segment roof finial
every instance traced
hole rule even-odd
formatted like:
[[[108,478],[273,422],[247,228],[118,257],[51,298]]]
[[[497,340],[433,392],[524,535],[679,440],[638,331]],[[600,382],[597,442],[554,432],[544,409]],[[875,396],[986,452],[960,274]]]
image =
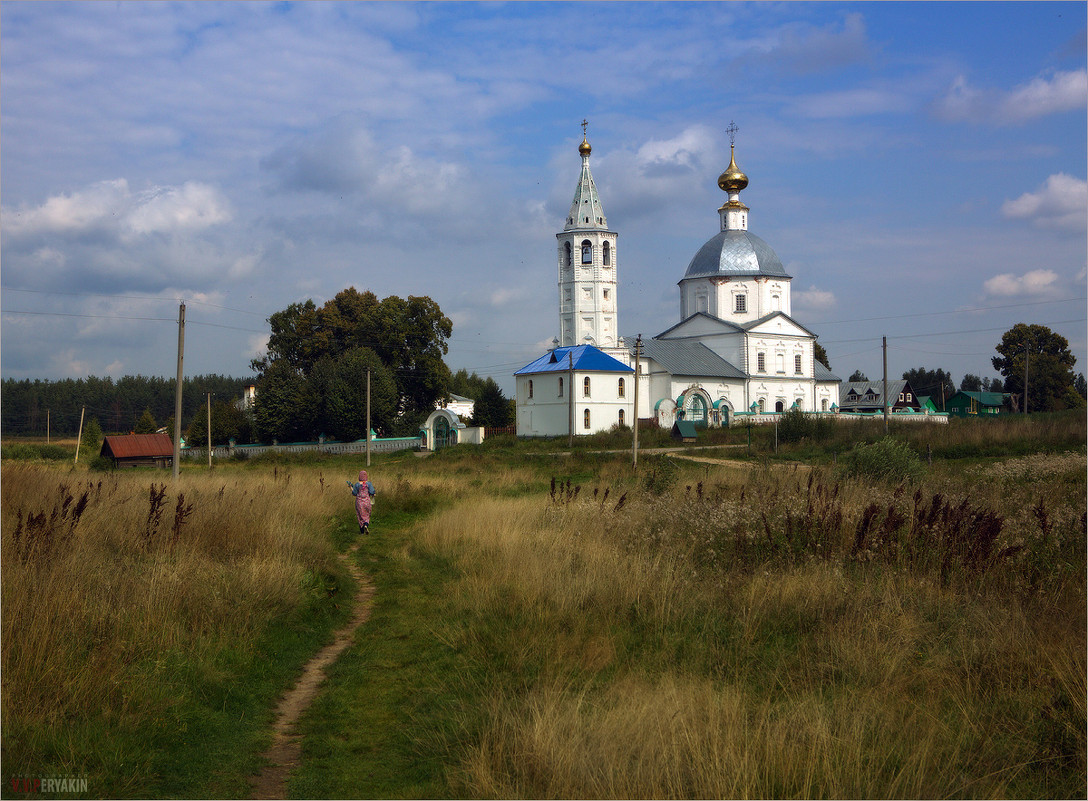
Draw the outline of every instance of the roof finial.
[[[739,129],[732,120],[729,125],[726,129],[726,131],[729,136],[731,147],[732,149],[735,144],[735,136]]]
[[[583,142],[580,144],[579,149],[580,154],[584,157],[589,156],[591,152],[591,147],[586,138],[586,131],[588,124],[588,120],[584,119],[581,124],[583,131]]]
[[[580,126],[583,128],[583,137],[585,140],[586,136],[586,130],[588,125],[588,121],[584,118]]]

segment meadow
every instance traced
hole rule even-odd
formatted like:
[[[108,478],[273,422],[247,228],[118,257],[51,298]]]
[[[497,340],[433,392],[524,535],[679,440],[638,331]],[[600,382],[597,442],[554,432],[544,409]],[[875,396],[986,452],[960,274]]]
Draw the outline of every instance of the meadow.
[[[647,453],[633,472],[618,436],[561,453],[564,443],[450,448],[423,460],[408,454],[375,459],[372,474],[379,489],[372,531],[356,556],[377,587],[371,619],[331,671],[324,690],[301,723],[304,756],[288,787],[291,797],[1083,797],[1085,793],[1085,524],[1086,471],[1083,416],[991,426],[905,427],[892,433],[919,464],[905,474],[874,478],[864,460],[850,459],[842,433],[773,444],[760,430],[749,457],[745,431],[726,432],[695,461]],[[351,505],[342,480],[358,467],[348,460],[312,460],[307,463],[266,460],[184,471],[177,487],[150,472],[98,473],[38,461],[3,463],[3,741],[5,774],[88,775],[91,796],[244,795],[270,733],[271,706],[303,662],[346,615],[350,586],[337,558],[352,537]],[[871,426],[853,439],[878,448],[883,432]]]

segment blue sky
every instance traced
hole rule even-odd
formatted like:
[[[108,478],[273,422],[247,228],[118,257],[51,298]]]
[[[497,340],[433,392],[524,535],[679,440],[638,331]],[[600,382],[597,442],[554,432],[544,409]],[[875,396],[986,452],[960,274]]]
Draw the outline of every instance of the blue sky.
[[[716,178],[728,163],[727,125],[737,123],[737,162],[749,177],[750,229],[773,246],[793,278],[793,316],[820,336],[836,374],[881,374],[880,337],[887,335],[892,377],[916,366],[993,376],[990,359],[1003,331],[1018,322],[1046,324],[1069,339],[1079,371],[1085,371],[1088,244],[1086,9],[1084,3],[88,3],[4,2],[0,4],[0,305],[0,372],[5,378],[174,374],[179,300],[187,302],[185,372],[243,375],[266,341],[268,315],[306,297],[321,303],[349,285],[384,296],[430,295],[455,322],[447,363],[494,377],[510,393],[513,372],[541,354],[558,330],[555,242],[579,176],[580,122],[588,118],[593,170],[617,247],[619,330],[651,337],[679,321],[678,282],[693,254],[718,230]]]

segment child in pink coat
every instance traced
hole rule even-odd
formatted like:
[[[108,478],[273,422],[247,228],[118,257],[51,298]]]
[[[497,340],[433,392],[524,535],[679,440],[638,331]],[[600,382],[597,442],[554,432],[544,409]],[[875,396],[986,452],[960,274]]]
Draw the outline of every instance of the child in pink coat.
[[[359,481],[355,483],[347,481],[355,500],[356,511],[360,534],[368,534],[369,523],[372,507],[372,500],[376,493],[374,486],[369,480],[366,470],[360,470],[359,475]]]

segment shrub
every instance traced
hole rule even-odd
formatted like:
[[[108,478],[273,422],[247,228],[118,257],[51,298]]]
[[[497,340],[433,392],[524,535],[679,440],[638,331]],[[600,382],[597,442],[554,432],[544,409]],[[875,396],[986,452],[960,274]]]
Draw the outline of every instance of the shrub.
[[[645,462],[648,469],[642,480],[643,486],[647,491],[653,494],[664,494],[673,488],[677,482],[679,469],[675,460],[665,456],[655,456],[648,458]]]
[[[908,445],[891,437],[886,437],[872,444],[857,445],[844,456],[842,468],[844,475],[886,481],[915,481],[924,474],[924,466],[918,457]]]
[[[778,437],[781,442],[798,442],[804,439],[815,441],[824,441],[832,436],[834,423],[829,418],[807,413],[799,409],[790,409],[781,415],[778,424]]]

